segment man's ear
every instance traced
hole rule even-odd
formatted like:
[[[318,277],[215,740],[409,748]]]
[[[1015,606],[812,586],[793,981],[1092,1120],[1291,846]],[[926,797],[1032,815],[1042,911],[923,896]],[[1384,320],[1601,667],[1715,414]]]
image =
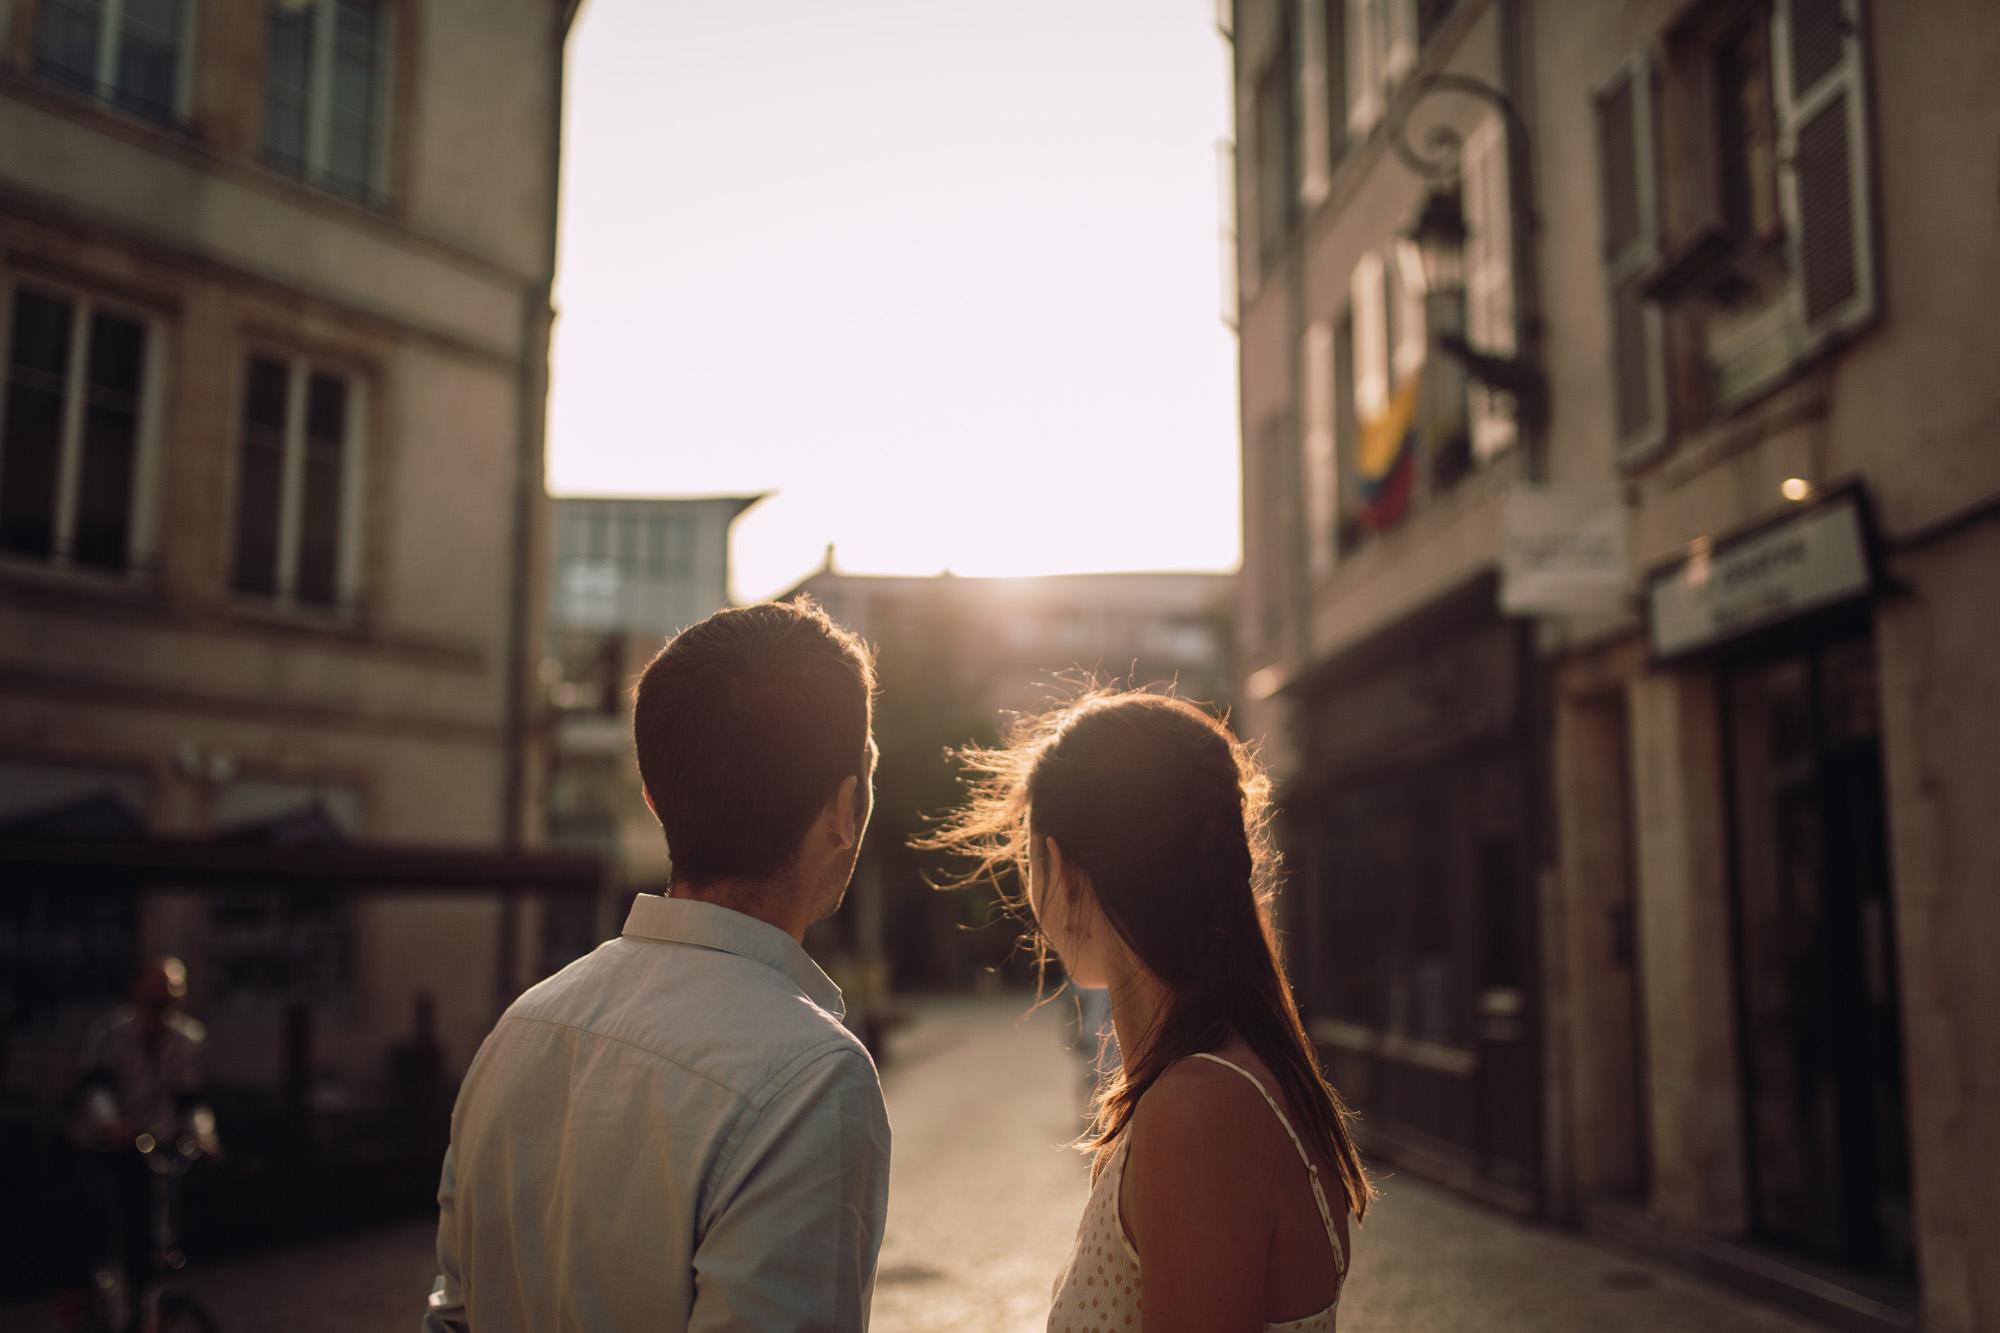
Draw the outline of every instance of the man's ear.
[[[860,829],[860,810],[859,777],[850,776],[843,779],[836,791],[833,802],[834,832],[839,848],[845,850],[854,846],[858,840]]]
[[[649,790],[642,785],[642,795],[648,808],[653,814],[656,820],[659,818],[658,808]]]

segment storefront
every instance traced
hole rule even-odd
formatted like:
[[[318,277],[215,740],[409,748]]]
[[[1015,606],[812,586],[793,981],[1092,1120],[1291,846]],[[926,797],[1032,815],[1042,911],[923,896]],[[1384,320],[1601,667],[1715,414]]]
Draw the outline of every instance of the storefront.
[[[1654,572],[1647,589],[1649,643],[1659,670],[1713,672],[1718,748],[1745,1213],[1752,1236],[1844,1268],[1912,1275],[1915,1265],[1901,1019],[1874,605],[1882,586],[1864,491],[1842,490]]]
[[[1291,948],[1307,986],[1312,1028],[1337,1087],[1363,1111],[1371,1146],[1522,1212],[1538,1208],[1541,1161],[1537,936],[1532,867],[1538,822],[1532,743],[1529,645],[1522,625],[1499,616],[1495,580],[1483,575],[1366,642],[1327,660],[1292,688],[1306,736],[1304,766],[1286,802],[1294,885]]]

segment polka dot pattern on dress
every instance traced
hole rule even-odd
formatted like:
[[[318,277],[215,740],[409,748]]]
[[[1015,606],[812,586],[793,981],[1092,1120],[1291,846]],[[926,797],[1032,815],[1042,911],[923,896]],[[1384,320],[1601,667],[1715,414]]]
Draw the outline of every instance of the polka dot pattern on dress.
[[[1123,1333],[1140,1328],[1143,1306],[1140,1261],[1128,1239],[1117,1209],[1122,1173],[1130,1136],[1120,1141],[1093,1188],[1082,1215],[1071,1255],[1056,1283],[1048,1327],[1049,1333]],[[1301,1319],[1264,1325],[1268,1333],[1328,1333],[1335,1328],[1340,1288],[1327,1308]],[[1346,1261],[1329,1217],[1328,1230],[1342,1287],[1346,1274]],[[1325,1217],[1326,1203],[1315,1170],[1311,1170],[1313,1188]],[[1236,1065],[1228,1065],[1249,1079],[1263,1091],[1262,1083]],[[1291,1134],[1291,1126],[1273,1101],[1272,1108]]]

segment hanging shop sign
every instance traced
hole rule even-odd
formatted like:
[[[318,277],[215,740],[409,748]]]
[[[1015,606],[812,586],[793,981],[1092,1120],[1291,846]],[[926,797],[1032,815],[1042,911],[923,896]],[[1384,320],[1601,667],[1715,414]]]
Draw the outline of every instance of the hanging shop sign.
[[[1516,486],[1508,493],[1503,514],[1502,612],[1520,617],[1616,613],[1627,606],[1632,584],[1628,555],[1628,512],[1621,495],[1610,489],[1544,489]]]
[[[1648,581],[1647,596],[1650,646],[1656,658],[1672,658],[1714,647],[1790,619],[1864,599],[1875,591],[1876,577],[1862,492],[1851,489],[1830,494],[1813,506],[1711,548],[1698,541],[1687,556],[1656,571]]]

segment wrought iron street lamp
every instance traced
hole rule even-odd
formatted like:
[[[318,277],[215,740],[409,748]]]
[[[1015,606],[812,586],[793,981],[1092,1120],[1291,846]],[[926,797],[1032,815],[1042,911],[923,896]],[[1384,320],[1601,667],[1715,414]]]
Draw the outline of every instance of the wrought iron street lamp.
[[[1420,282],[1430,309],[1461,312],[1465,281],[1465,248],[1469,234],[1462,206],[1459,170],[1461,136],[1449,127],[1433,127],[1428,136],[1428,153],[1420,153],[1408,142],[1409,115],[1416,105],[1439,93],[1461,93],[1485,101],[1500,110],[1505,128],[1509,166],[1509,196],[1514,212],[1511,229],[1517,249],[1508,259],[1518,281],[1526,283],[1526,264],[1520,261],[1531,245],[1526,127],[1514,102],[1502,90],[1471,76],[1446,71],[1425,78],[1388,136],[1391,147],[1407,167],[1428,182],[1424,201],[1411,228],[1402,236],[1405,281]],[[1530,356],[1495,353],[1472,347],[1461,333],[1463,321],[1453,315],[1436,334],[1439,347],[1462,364],[1468,377],[1513,397],[1517,418],[1527,427],[1538,426],[1545,419],[1547,402],[1546,380]],[[1531,478],[1537,461],[1531,450],[1527,457]]]

